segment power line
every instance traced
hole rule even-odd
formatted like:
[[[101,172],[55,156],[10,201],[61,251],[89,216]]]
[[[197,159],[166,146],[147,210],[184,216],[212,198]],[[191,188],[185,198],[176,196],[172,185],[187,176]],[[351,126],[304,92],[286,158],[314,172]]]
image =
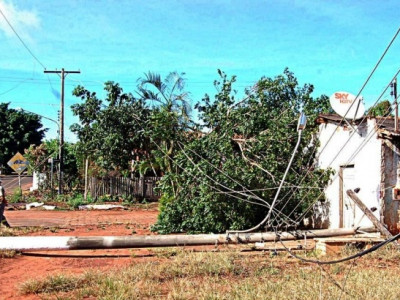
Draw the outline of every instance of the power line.
[[[28,102],[29,104],[34,105],[46,106],[50,106],[54,107],[60,105],[58,104],[46,103],[32,102]],[[27,102],[25,101],[15,101],[11,100],[10,103],[15,104],[27,104]]]
[[[43,68],[44,69],[46,69],[45,65],[36,57],[26,44],[22,39],[20,36],[9,21],[1,9],[0,7],[0,12],[7,23],[17,37],[20,41],[24,47],[29,53]]]
[[[368,134],[366,138],[355,150],[352,155],[348,158],[347,163],[343,166],[348,166],[353,158],[356,156],[369,141],[372,138],[379,128],[389,116],[386,116],[379,121],[381,122],[377,122],[376,126],[373,131],[372,131]],[[295,219],[296,223],[300,221],[301,218],[305,216],[308,211],[310,211],[317,201],[322,197],[323,193],[322,191],[319,196],[310,204],[309,208],[298,217]],[[299,205],[304,201],[305,197],[303,197],[303,199],[299,202],[295,208]],[[336,174],[332,180],[332,181],[336,179],[339,175],[340,174]],[[331,161],[331,165],[336,158],[336,157]],[[289,216],[293,213],[295,209],[293,209]],[[388,113],[391,108],[388,108],[387,111]],[[341,147],[343,148],[339,151],[342,151],[344,147]]]
[[[58,70],[52,71],[44,70],[44,74],[45,73],[57,74],[61,79],[61,87],[60,116],[60,120],[59,122],[60,126],[59,131],[60,131],[59,135],[60,139],[59,156],[59,184],[58,193],[60,196],[63,192],[63,187],[62,183],[63,175],[63,168],[64,164],[63,160],[64,152],[64,148],[62,147],[64,144],[64,83],[65,77],[69,74],[80,74],[80,71],[67,71],[62,68],[59,72]]]
[[[355,130],[349,137],[347,140],[328,165],[327,168],[329,168],[333,163],[346,146],[355,135]],[[337,127],[336,128],[331,135],[323,148],[318,154],[319,157],[327,147],[327,146],[331,141],[341,123],[340,121],[339,124],[335,126]],[[390,85],[390,83],[389,83],[378,98],[376,100],[373,106],[371,107],[375,107],[383,96]],[[299,187],[301,184],[311,171],[312,167],[310,166],[307,171],[305,175],[303,176],[298,184]],[[297,204],[290,214],[289,213],[289,217],[299,205],[304,201],[306,197],[311,192],[308,192]],[[285,204],[282,208],[283,209],[293,197],[295,194],[296,188],[291,195],[291,197],[287,200]],[[400,68],[393,77],[395,79],[400,72]],[[361,123],[367,118],[366,114],[360,122]],[[326,173],[324,173],[318,178],[320,179]],[[314,147],[314,152],[316,148],[316,144]],[[315,201],[312,203],[314,204],[317,202]],[[392,79],[390,82],[394,81]],[[316,199],[318,199],[322,196],[320,195],[321,196]],[[343,116],[342,121],[344,118]]]
[[[16,85],[9,89],[1,93],[0,92],[0,96],[4,95],[19,87],[20,85],[29,80],[30,80],[29,78],[24,80],[23,80],[17,83]]]
[[[293,257],[304,262],[309,263],[314,263],[320,265],[330,265],[339,263],[355,259],[361,257],[365,255],[373,252],[384,246],[397,240],[400,238],[400,233],[376,245],[375,245],[368,249],[347,257],[341,259],[335,260],[325,261],[309,259],[306,259],[297,255],[284,245],[279,233],[276,233],[277,237],[282,245],[289,254]]]

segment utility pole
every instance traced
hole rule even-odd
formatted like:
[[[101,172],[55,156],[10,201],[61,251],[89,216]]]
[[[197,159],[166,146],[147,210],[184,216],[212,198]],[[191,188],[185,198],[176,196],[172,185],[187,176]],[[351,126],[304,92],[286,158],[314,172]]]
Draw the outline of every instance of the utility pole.
[[[59,148],[59,180],[58,193],[59,195],[63,194],[63,164],[64,166],[63,160],[64,152],[63,148],[64,144],[64,82],[66,75],[70,74],[71,73],[79,74],[81,72],[79,71],[67,71],[62,68],[61,71],[56,70],[54,71],[50,71],[44,70],[44,73],[49,73],[62,74],[60,75],[59,75],[61,79],[61,85],[60,108],[60,125]]]
[[[395,112],[395,132],[398,132],[398,109],[397,92],[397,77],[396,77],[391,84],[391,89],[392,87],[391,94],[394,98]]]

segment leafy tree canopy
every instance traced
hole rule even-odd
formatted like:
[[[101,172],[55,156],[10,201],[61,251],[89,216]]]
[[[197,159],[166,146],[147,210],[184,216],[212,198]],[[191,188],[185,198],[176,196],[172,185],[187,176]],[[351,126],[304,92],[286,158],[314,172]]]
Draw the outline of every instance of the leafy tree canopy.
[[[0,165],[6,166],[8,161],[18,152],[23,154],[25,149],[27,149],[31,144],[38,145],[41,143],[47,129],[41,128],[43,127],[40,116],[30,113],[9,108],[9,103],[1,103],[0,106]],[[7,166],[6,171],[12,171]]]
[[[51,164],[48,162],[49,158],[58,159],[59,147],[58,148],[59,140],[51,139],[53,140],[46,141],[39,145],[32,145],[27,149],[25,149],[25,156],[29,162],[29,167],[30,171],[35,171],[46,175],[42,187],[46,189],[51,186],[50,178],[53,178],[53,186],[58,185],[58,177],[59,167],[58,163],[53,163],[53,170],[51,170]],[[77,145],[66,142],[64,144],[64,164],[63,171],[64,177],[63,177],[66,187],[72,188],[74,185],[79,183],[78,168],[79,164],[82,160],[77,155]],[[50,174],[53,173],[53,176]]]
[[[383,100],[376,105],[370,108],[368,111],[367,115],[371,117],[382,116],[382,117],[386,117],[392,115],[392,113],[391,104],[389,100]]]
[[[315,150],[318,141],[313,136],[317,130],[317,125],[313,122],[319,114],[328,110],[329,106],[328,98],[324,96],[315,99],[311,96],[313,85],[299,86],[297,80],[288,69],[283,74],[274,78],[262,78],[251,88],[246,91],[246,96],[241,100],[236,99],[233,89],[235,77],[229,78],[219,70],[220,80],[214,83],[218,91],[213,100],[207,95],[196,107],[199,111],[200,121],[208,132],[201,137],[184,143],[179,143],[179,152],[175,155],[174,166],[164,177],[160,185],[162,191],[161,212],[154,230],[164,233],[173,232],[222,232],[228,229],[245,229],[259,223],[267,213],[266,203],[271,203],[297,141],[298,134],[296,128],[300,110],[304,111],[310,121],[303,135],[299,149],[286,180],[284,188],[277,207],[285,215],[295,219],[304,213],[309,206],[320,194],[320,189],[294,189],[293,186],[314,187],[323,187],[327,182],[329,175],[313,169]],[[274,223],[286,219],[280,214]]]
[[[119,84],[112,82],[105,82],[105,88],[107,95],[104,100],[98,99],[97,95],[81,86],[76,87],[73,94],[82,99],[83,103],[72,105],[72,112],[79,117],[81,123],[72,125],[71,130],[79,136],[78,149],[84,156],[89,156],[92,161],[105,172],[110,171],[116,171],[126,174],[130,172],[142,175],[150,172],[156,175],[161,174],[172,167],[168,156],[172,156],[176,148],[176,141],[181,141],[182,131],[186,130],[190,121],[189,115],[190,113],[189,96],[184,90],[184,84],[183,73],[172,72],[163,80],[160,75],[149,72],[139,79],[135,97],[130,93],[124,93]]]
[[[145,133],[149,138],[152,146],[152,153],[147,162],[159,169],[161,173],[172,172],[172,161],[177,150],[177,143],[180,142],[186,143],[189,139],[187,132],[193,128],[193,123],[190,118],[190,114],[191,110],[189,93],[185,91],[185,84],[184,73],[172,72],[163,80],[160,75],[149,72],[144,77],[139,79],[138,93],[141,99],[151,104],[152,109],[150,117],[147,121]]]
[[[124,93],[122,88],[116,83],[110,81],[105,83],[105,89],[107,93],[105,100],[98,99],[96,93],[89,91],[80,85],[74,89],[73,94],[81,99],[84,103],[76,104],[71,107],[73,114],[79,117],[80,123],[71,125],[71,131],[77,134],[79,139],[78,148],[83,155],[88,156],[95,161],[97,165],[107,171],[111,170],[126,171],[130,169],[131,162],[140,154],[146,152],[139,152],[134,150],[147,148],[146,139],[143,133],[143,122],[147,120],[149,116],[149,110],[142,99],[135,99],[131,93]]]
[[[297,219],[307,213],[311,203],[320,197],[321,188],[327,183],[330,174],[314,168],[317,140],[314,136],[318,129],[314,121],[319,114],[330,110],[327,96],[312,98],[313,86],[308,84],[300,86],[294,74],[286,69],[283,74],[273,78],[263,77],[252,87],[246,90],[244,98],[238,99],[234,90],[235,77],[229,78],[219,70],[220,79],[214,82],[218,93],[212,98],[207,95],[195,107],[199,113],[198,125],[190,119],[189,95],[184,89],[183,74],[173,72],[163,80],[158,74],[148,73],[139,80],[135,96],[123,92],[118,84],[111,82],[104,84],[107,95],[104,100],[98,99],[96,94],[78,86],[73,93],[84,101],[72,107],[73,112],[81,121],[70,128],[79,136],[78,150],[93,160],[105,170],[136,171],[142,174],[150,170],[164,175],[158,187],[162,194],[160,215],[154,229],[161,233],[176,232],[222,232],[228,229],[244,229],[259,223],[264,217],[276,191],[298,139],[297,124],[300,110],[307,115],[309,122],[277,203],[277,212],[273,216],[273,224],[294,225]]]

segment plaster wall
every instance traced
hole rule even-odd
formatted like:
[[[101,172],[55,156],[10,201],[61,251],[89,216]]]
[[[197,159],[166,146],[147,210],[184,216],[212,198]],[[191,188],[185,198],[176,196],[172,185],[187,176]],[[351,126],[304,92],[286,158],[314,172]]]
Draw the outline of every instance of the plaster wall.
[[[348,196],[344,193],[349,189],[360,188],[358,196],[368,208],[376,208],[374,215],[379,219],[381,210],[380,199],[381,169],[381,142],[374,130],[375,126],[375,119],[371,119],[357,127],[355,133],[352,128],[340,126],[330,123],[325,123],[320,125],[320,146],[318,150],[318,167],[323,169],[332,168],[335,173],[331,178],[331,182],[325,190],[326,203],[325,203],[327,214],[326,227],[331,228],[340,228],[340,181],[339,176],[341,167],[345,167],[354,166],[354,180],[344,182],[343,190],[344,198]],[[347,199],[349,203],[354,204],[354,213],[352,222],[353,226],[373,226],[373,224],[351,200]]]
[[[383,221],[391,232],[396,233],[398,232],[397,225],[399,221],[399,201],[393,200],[393,187],[396,186],[397,180],[397,168],[399,161],[399,156],[395,153],[398,152],[398,148],[387,140],[383,149],[383,165],[385,169],[385,175],[382,181],[383,185],[382,194],[383,199],[381,215]]]

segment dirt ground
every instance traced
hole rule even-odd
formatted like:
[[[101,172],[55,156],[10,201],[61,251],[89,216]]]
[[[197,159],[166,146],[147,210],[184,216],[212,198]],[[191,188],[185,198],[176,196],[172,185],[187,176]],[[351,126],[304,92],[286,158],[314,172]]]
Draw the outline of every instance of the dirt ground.
[[[152,259],[148,249],[118,249],[116,250],[92,250],[58,251],[26,252],[18,254],[11,258],[0,258],[0,299],[41,299],[37,296],[20,296],[18,288],[20,284],[30,279],[42,278],[52,274],[82,273],[90,269],[105,270],[135,263],[135,260],[144,259]],[[149,227],[156,222],[158,211],[155,207],[148,209],[142,209],[115,211],[70,211],[66,212],[58,211],[51,212],[38,210],[22,211],[7,211],[6,215],[11,225],[23,222],[32,222],[32,220],[53,220],[53,226],[45,228],[36,228],[31,232],[22,230],[20,235],[63,236],[95,236],[108,235],[115,236],[151,234]]]

